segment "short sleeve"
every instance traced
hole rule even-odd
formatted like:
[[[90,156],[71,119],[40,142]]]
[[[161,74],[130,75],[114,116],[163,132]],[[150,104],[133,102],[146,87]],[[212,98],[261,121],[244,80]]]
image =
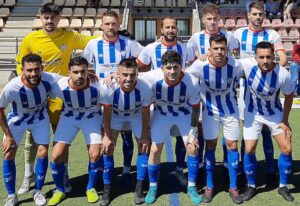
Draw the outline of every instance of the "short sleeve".
[[[130,41],[130,46],[131,56],[135,57],[136,58],[138,57],[144,48],[139,42],[135,41],[130,40],[132,41]]]
[[[227,32],[228,36],[227,38],[229,50],[232,51],[235,49],[238,49],[239,47],[238,41],[237,40],[234,36],[232,32]]]
[[[157,70],[151,70],[151,71],[139,73],[139,78],[145,81],[150,85],[154,84],[155,82],[155,77],[156,71],[159,71]]]
[[[280,90],[281,88],[282,93],[286,95],[289,95],[294,92],[294,90],[292,86],[291,79],[291,77],[290,72],[289,72],[284,68],[280,68],[280,70],[286,70],[284,71],[285,77],[283,84],[282,83]]]
[[[273,36],[270,40],[271,43],[274,44],[274,49],[275,51],[284,50],[284,49],[281,39],[280,35],[275,31],[273,30],[272,36]]]
[[[113,103],[113,99],[114,89],[111,87],[101,82],[99,82],[100,91],[99,89],[100,95],[99,94],[100,99],[99,102],[101,103],[99,104],[108,105],[112,105]]]
[[[143,107],[147,107],[151,105],[154,101],[154,97],[153,93],[151,89],[151,86],[147,83],[145,81],[143,89],[144,95],[144,97],[142,101],[142,105]]]
[[[199,62],[201,60],[197,60],[193,62],[192,65],[185,70],[186,72],[191,74],[197,77],[201,76],[200,75],[201,66]]]
[[[9,104],[10,102],[9,97],[9,93],[8,88],[9,87],[5,86],[0,95],[0,108],[6,108]]]
[[[79,49],[83,50],[86,46],[90,40],[95,38],[97,37],[92,36],[88,36],[77,33],[79,32],[74,31],[73,33],[74,37],[74,49]]]
[[[94,41],[90,41],[84,49],[82,54],[80,55],[83,57],[90,63],[92,63],[92,62],[94,58],[94,54],[92,48],[93,43],[95,43]]]
[[[138,61],[141,63],[145,65],[150,65],[151,63],[150,48],[149,46],[144,47],[140,54],[138,56]]]
[[[192,53],[195,58],[195,52],[196,52],[198,51],[197,44],[195,40],[195,35],[196,34],[192,35],[190,39],[188,41],[187,46],[187,50],[191,53]]]
[[[192,106],[194,105],[198,105],[200,102],[200,87],[198,78],[192,77],[191,80],[192,80],[191,83],[191,88],[190,93],[189,102]]]

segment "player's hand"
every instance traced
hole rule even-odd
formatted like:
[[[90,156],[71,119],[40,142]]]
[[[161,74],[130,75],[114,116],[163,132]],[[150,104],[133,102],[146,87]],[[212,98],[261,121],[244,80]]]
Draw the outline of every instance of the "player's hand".
[[[99,80],[97,76],[94,72],[89,71],[89,73],[88,74],[90,79],[92,83],[98,82]]]
[[[139,146],[139,151],[141,151],[141,153],[148,153],[150,148],[150,144],[151,144],[150,138],[144,137],[142,137],[139,142],[138,148]]]
[[[201,56],[199,56],[199,60],[202,61],[206,61],[209,55],[210,54],[204,54]]]
[[[2,147],[3,155],[5,155],[10,151],[17,148],[17,145],[15,141],[12,137],[6,137],[2,144]]]
[[[114,144],[113,143],[107,136],[104,136],[102,144],[102,149],[104,152],[104,154],[109,154],[110,150],[114,148]]]
[[[116,71],[112,73],[107,75],[104,79],[103,81],[104,83],[105,84],[109,86],[111,86],[113,83],[113,79],[117,80],[119,76],[118,71]]]
[[[289,123],[287,123],[281,122],[278,126],[278,127],[283,129],[285,137],[286,138],[290,141],[292,137],[292,133],[291,129],[289,125]]]
[[[198,127],[191,127],[191,129],[190,129],[187,141],[187,144],[192,144],[198,148],[199,148],[198,137]]]

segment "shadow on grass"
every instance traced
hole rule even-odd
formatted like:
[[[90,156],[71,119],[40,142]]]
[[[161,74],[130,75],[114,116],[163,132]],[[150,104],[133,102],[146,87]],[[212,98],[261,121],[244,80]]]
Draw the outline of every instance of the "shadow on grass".
[[[159,192],[158,196],[166,195],[174,193],[179,193],[183,192],[186,193],[186,188],[181,187],[176,179],[170,173],[174,171],[175,167],[175,163],[169,163],[163,162],[161,166],[159,182]],[[132,167],[132,171],[131,175],[132,185],[131,187],[125,186],[122,182],[122,174],[123,168],[119,167],[114,169],[114,173],[112,189],[112,200],[122,195],[134,192],[136,180],[136,167]],[[224,192],[228,192],[229,186],[229,179],[228,170],[224,168],[221,163],[217,163],[215,169],[214,181],[215,185],[214,196],[218,195],[218,193]],[[67,194],[67,198],[86,197],[86,185],[88,181],[88,174],[84,174],[76,177],[69,179],[72,186],[72,193]],[[265,187],[266,182],[265,161],[258,161],[257,176],[256,180],[257,184],[257,194],[271,191],[278,188],[269,188]],[[293,174],[291,175],[290,182],[292,186],[290,190],[292,194],[300,193],[300,160],[293,160]],[[197,186],[201,194],[204,192],[205,182],[205,172],[203,169],[198,176]],[[245,188],[246,180],[240,174],[238,177],[238,187],[243,192]],[[102,175],[101,175],[95,189],[100,192],[99,193],[101,196],[103,190]],[[28,198],[18,202],[21,204],[32,202],[33,200],[32,198]],[[144,184],[145,196],[148,189],[149,183],[147,179]],[[50,190],[45,194],[48,200],[53,194],[53,190]],[[277,161],[276,159],[274,165],[278,174]],[[52,181],[45,184],[50,185],[54,183]],[[185,174],[187,178],[187,173],[185,173]]]

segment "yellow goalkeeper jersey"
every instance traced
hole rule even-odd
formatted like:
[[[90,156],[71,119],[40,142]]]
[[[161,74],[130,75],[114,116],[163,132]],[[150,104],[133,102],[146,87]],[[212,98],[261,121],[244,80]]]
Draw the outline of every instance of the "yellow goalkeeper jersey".
[[[52,34],[46,34],[43,29],[36,31],[32,32],[25,36],[20,46],[19,52],[16,58],[17,64],[17,70],[18,76],[21,72],[21,61],[24,56],[28,54],[33,53],[40,55],[42,58],[44,67],[44,71],[55,73],[65,76],[69,75],[68,74],[68,64],[70,60],[71,56],[73,50],[80,49],[84,49],[88,41],[97,37],[81,35],[77,32],[73,31],[67,31],[62,29],[58,29]]]

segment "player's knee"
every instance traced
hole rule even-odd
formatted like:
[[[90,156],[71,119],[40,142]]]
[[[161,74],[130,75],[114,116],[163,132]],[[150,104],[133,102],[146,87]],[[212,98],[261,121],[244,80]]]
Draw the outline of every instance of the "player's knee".
[[[285,144],[285,145],[281,147],[281,153],[288,155],[290,155],[292,153],[292,149],[291,144]]]
[[[16,148],[14,148],[12,149],[5,154],[4,157],[5,160],[14,160],[15,158],[16,152]]]
[[[38,157],[42,157],[43,158],[48,156],[48,145],[40,145],[38,146],[37,155]]]
[[[193,145],[191,144],[187,144],[186,149],[188,155],[196,156],[198,152],[197,148]]]
[[[152,155],[156,157],[157,156],[160,154],[160,150],[158,146],[156,144],[152,144],[151,146],[150,153],[154,154]]]
[[[100,158],[100,149],[95,149],[97,148],[93,149],[90,149],[89,152],[89,157],[90,161],[95,162]]]
[[[226,140],[226,144],[228,149],[232,150],[236,150],[237,148],[237,141],[234,141]]]

